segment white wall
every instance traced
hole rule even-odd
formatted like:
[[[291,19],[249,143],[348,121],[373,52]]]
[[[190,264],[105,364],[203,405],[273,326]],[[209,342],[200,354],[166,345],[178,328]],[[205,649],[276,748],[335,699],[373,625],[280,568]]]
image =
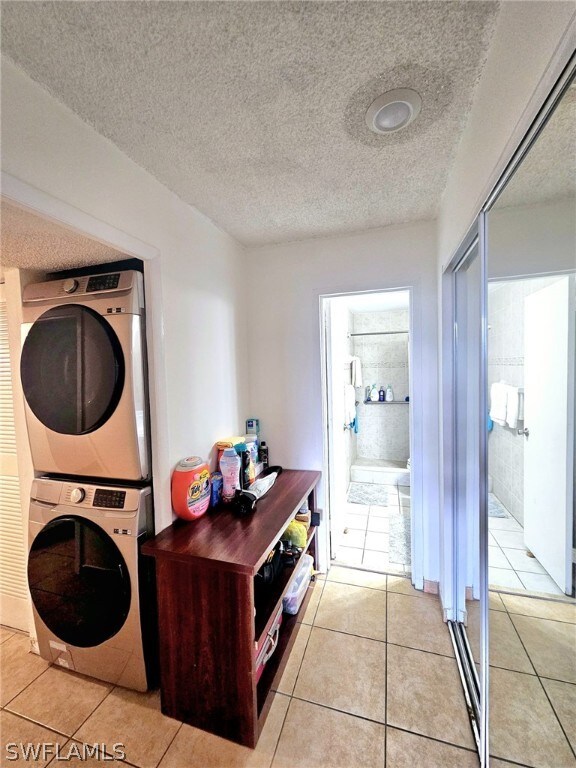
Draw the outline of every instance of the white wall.
[[[169,483],[170,469],[181,458],[192,453],[207,456],[214,442],[223,435],[240,431],[247,414],[247,364],[246,331],[248,319],[254,325],[257,307],[246,304],[245,277],[246,257],[243,249],[205,217],[182,201],[8,61],[2,60],[2,170],[17,178],[159,249],[159,262],[147,271],[149,327],[153,329],[151,371],[154,416],[153,439],[157,530],[171,522]]]
[[[251,411],[260,418],[263,437],[269,442],[271,463],[296,468],[323,469],[323,444],[319,304],[320,295],[412,287],[412,371],[415,396],[411,397],[415,420],[421,428],[422,443],[416,446],[413,458],[415,488],[412,493],[422,493],[426,526],[420,537],[426,554],[423,563],[424,579],[438,580],[438,403],[437,374],[438,364],[436,266],[436,228],[432,221],[403,226],[397,226],[345,237],[317,239],[249,250],[249,299],[258,308],[249,330]],[[324,490],[320,488],[320,503],[324,505]],[[416,453],[422,460],[419,468]],[[421,483],[417,478],[421,469]]]
[[[446,265],[469,229],[483,204],[559,74],[559,68],[566,63],[576,44],[576,14],[573,2],[523,1],[504,0],[501,6],[486,65],[477,88],[467,125],[462,135],[443,196],[439,216],[439,263]]]

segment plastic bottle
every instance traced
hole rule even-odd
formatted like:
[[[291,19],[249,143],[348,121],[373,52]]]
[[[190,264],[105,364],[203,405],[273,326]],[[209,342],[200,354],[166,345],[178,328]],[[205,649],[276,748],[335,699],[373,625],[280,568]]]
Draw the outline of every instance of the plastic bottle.
[[[259,458],[263,465],[264,469],[267,469],[269,465],[268,447],[265,441],[262,441],[260,445],[259,452]]]
[[[390,384],[389,384],[386,389],[386,393],[385,398],[386,402],[391,402],[394,400],[394,396],[392,388]]]
[[[251,481],[250,478],[250,454],[246,443],[239,443],[234,446],[236,452],[239,456],[241,460],[240,481],[240,488],[243,490],[248,487]]]
[[[379,396],[377,388],[375,384],[372,387],[370,394],[370,400],[373,402],[377,402],[379,398]]]
[[[240,481],[241,459],[234,448],[226,448],[220,460],[220,469],[223,479],[222,501],[225,503],[231,502],[235,495],[236,491],[240,489]]]
[[[379,391],[379,401],[381,402],[385,401],[385,391],[383,387],[382,385]]]

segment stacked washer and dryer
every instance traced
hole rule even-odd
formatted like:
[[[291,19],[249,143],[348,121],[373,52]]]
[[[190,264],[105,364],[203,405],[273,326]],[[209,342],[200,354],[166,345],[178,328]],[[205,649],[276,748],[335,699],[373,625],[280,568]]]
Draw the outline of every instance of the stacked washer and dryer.
[[[141,545],[153,532],[146,368],[144,297],[143,276],[138,270],[128,270],[68,278],[27,285],[23,297],[21,376],[30,446],[35,473],[30,500],[28,580],[32,601],[37,648],[41,656],[56,664],[96,678],[138,690],[146,690],[150,683],[155,610],[152,576],[140,554]]]

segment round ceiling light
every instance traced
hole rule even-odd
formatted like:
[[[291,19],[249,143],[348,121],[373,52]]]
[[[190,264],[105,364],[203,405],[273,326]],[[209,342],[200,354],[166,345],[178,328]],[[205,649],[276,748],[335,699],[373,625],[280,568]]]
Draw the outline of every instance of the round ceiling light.
[[[395,89],[384,94],[373,101],[366,113],[366,124],[371,131],[380,134],[393,133],[406,127],[415,120],[421,110],[422,100],[419,94],[411,89]]]

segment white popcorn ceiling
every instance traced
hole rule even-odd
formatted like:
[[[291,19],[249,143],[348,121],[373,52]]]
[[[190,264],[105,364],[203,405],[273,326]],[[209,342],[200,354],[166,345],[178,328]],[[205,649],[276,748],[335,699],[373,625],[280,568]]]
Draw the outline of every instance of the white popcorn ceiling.
[[[576,85],[572,84],[564,94],[549,120],[496,203],[496,208],[505,208],[542,203],[564,198],[570,198],[576,201]]]
[[[0,230],[0,257],[3,268],[10,267],[28,268],[48,271],[85,266],[127,258],[125,254],[81,235],[58,224],[23,209],[3,199],[0,208],[1,225]]]
[[[16,64],[185,201],[192,204],[244,244],[253,245],[356,231],[410,221],[434,218],[486,56],[499,6],[496,2],[435,1],[325,2],[126,2],[2,2],[2,49]],[[413,87],[424,99],[420,117],[402,132],[387,136],[375,136],[365,126],[365,111],[376,96],[396,87]]]

